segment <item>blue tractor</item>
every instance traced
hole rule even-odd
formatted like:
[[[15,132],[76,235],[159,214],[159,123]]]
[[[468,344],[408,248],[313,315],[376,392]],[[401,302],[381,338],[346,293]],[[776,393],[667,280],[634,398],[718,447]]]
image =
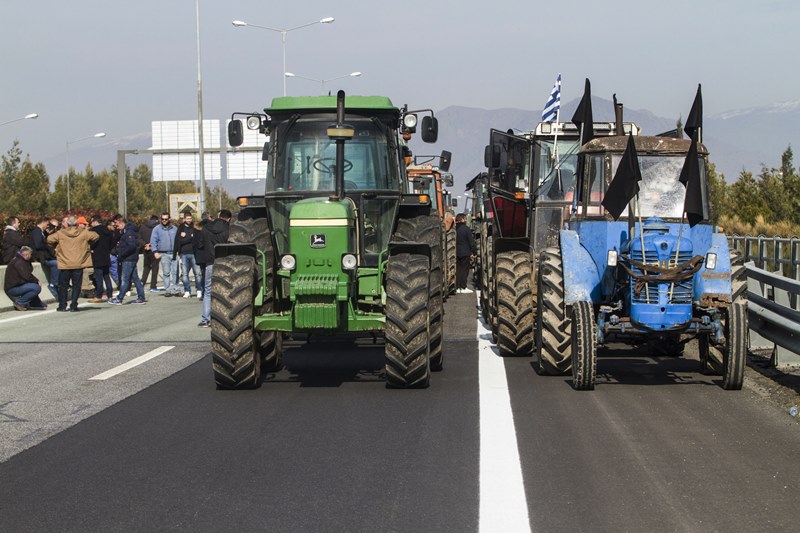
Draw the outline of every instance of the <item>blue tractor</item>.
[[[612,342],[643,343],[656,347],[664,355],[680,355],[686,343],[696,338],[703,371],[711,369],[722,374],[723,389],[740,390],[746,361],[748,325],[745,304],[735,300],[732,288],[732,259],[726,236],[711,225],[706,148],[696,141],[672,137],[617,135],[590,139],[580,148],[575,198],[569,219],[558,233],[557,245],[544,249],[538,259],[536,353],[540,373],[567,373],[571,368],[575,390],[593,390],[596,379],[597,348]],[[637,193],[616,221],[602,203],[631,142],[640,174]],[[694,158],[696,152],[702,215],[693,226],[684,220],[686,188],[679,179],[686,161]]]

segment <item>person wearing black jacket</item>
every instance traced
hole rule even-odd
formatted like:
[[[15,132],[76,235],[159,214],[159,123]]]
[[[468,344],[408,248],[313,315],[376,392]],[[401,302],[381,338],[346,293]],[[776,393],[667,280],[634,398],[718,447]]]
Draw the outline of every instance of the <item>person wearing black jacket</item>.
[[[33,254],[33,259],[37,260],[42,264],[45,271],[50,277],[48,288],[54,297],[58,299],[58,288],[59,272],[54,249],[47,242],[48,235],[47,230],[50,226],[50,221],[49,217],[39,217],[37,224],[29,233],[29,238],[32,244]]]
[[[456,265],[457,269],[456,276],[456,281],[457,293],[472,293],[473,291],[467,288],[467,282],[471,258],[477,254],[477,245],[473,233],[466,224],[466,214],[460,213],[455,217],[456,229],[456,254],[457,260]]]
[[[150,242],[153,229],[159,224],[158,215],[152,214],[149,220],[142,225],[139,229],[139,239],[144,244],[140,247],[140,251],[143,255],[143,266],[142,283],[147,286],[148,275],[150,275],[150,292],[159,292],[157,287],[158,271],[158,266],[159,262],[154,258],[153,252],[150,248]]]
[[[110,275],[111,257],[111,250],[113,243],[113,234],[108,229],[99,215],[94,215],[90,221],[90,231],[97,232],[99,236],[98,240],[91,244],[91,254],[94,271],[95,289],[95,297],[89,300],[90,303],[100,303],[104,301],[104,293],[103,289],[105,285],[105,293],[106,299],[113,297],[113,288]]]
[[[179,254],[181,258],[181,264],[182,280],[184,292],[183,297],[188,299],[191,295],[191,286],[189,276],[189,270],[191,269],[194,275],[197,297],[202,299],[202,290],[200,270],[195,254],[194,239],[195,230],[193,222],[193,217],[191,212],[184,212],[184,221],[178,226],[174,241],[173,252],[173,262]]]
[[[201,321],[197,326],[206,328],[210,327],[211,299],[211,288],[213,271],[214,255],[214,247],[218,244],[227,242],[229,234],[229,223],[232,216],[231,211],[224,209],[219,212],[218,218],[204,225],[202,247],[197,253],[199,257],[198,262],[206,264],[205,272]]]
[[[20,223],[19,217],[12,216],[8,218],[6,227],[3,234],[2,241],[0,241],[0,250],[2,250],[2,264],[8,264],[15,256],[19,249],[27,244],[26,240],[19,231]]]
[[[31,264],[32,248],[23,245],[7,265],[4,280],[4,291],[14,302],[15,309],[19,311],[26,311],[30,309],[45,309],[46,305],[40,300],[39,296],[41,289],[38,279],[33,274],[33,268]]]
[[[133,222],[127,221],[122,214],[116,214],[113,220],[116,228],[122,232],[117,248],[118,252],[118,257],[121,273],[121,281],[117,297],[110,299],[108,303],[114,305],[121,305],[132,281],[137,289],[137,300],[131,303],[138,304],[146,304],[144,286],[138,274],[137,267],[139,251],[138,229]]]

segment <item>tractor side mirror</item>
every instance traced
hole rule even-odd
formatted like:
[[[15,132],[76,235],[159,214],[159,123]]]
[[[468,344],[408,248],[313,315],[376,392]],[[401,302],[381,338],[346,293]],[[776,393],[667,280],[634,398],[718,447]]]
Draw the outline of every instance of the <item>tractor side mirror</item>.
[[[452,156],[451,152],[443,150],[440,156],[439,169],[445,172],[449,170]]]
[[[243,126],[241,120],[237,119],[234,119],[229,122],[228,127],[228,141],[231,146],[236,147],[243,145]]]
[[[422,120],[422,140],[427,143],[435,143],[438,138],[438,120],[434,117],[429,116],[425,116]]]
[[[442,180],[445,187],[453,187],[454,183],[453,177],[452,174],[447,173],[449,174],[443,174],[442,176]]]
[[[261,157],[262,161],[267,161],[269,160],[269,156],[270,142],[266,141],[263,146],[262,155]]]
[[[453,207],[457,207],[458,205],[458,203],[457,198],[452,198],[451,202]]]
[[[484,165],[488,168],[497,168],[500,163],[500,147],[497,145],[486,145],[484,153]]]

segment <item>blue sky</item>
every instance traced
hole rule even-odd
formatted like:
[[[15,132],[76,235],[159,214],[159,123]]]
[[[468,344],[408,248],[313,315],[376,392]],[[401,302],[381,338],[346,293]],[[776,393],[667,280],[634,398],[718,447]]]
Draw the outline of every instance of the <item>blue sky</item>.
[[[311,26],[287,34],[287,70],[309,78],[327,79],[360,70],[364,75],[328,85],[355,94],[384,94],[398,104],[437,109],[458,105],[491,109],[509,107],[540,110],[558,72],[562,73],[564,100],[580,97],[585,76],[592,80],[593,94],[609,98],[615,91],[628,108],[650,110],[665,117],[688,113],[697,83],[702,83],[706,114],[800,98],[797,58],[800,3],[795,0],[742,1],[697,0],[589,2],[569,0],[558,2],[496,0],[492,2],[411,0],[400,2],[200,0],[203,89],[205,118],[226,118],[231,112],[261,109],[283,90],[280,34],[269,31],[231,26],[234,18],[265,26],[292,27],[330,16],[337,18],[333,24]],[[105,130],[109,140],[149,131],[151,120],[196,119],[195,0],[75,1],[2,0],[0,8],[0,71],[4,72],[0,100],[0,123],[37,111],[41,118],[0,127],[0,152],[5,152],[16,137],[35,162],[64,152],[65,142]],[[311,94],[319,91],[318,83],[290,78],[289,94]]]

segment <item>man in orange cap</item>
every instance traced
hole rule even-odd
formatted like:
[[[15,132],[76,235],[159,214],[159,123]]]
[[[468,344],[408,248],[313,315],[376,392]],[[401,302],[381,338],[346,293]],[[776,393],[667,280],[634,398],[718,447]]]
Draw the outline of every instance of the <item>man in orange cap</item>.
[[[83,269],[92,266],[89,242],[94,242],[100,238],[98,234],[79,227],[79,220],[86,222],[85,218],[69,215],[66,220],[66,227],[48,237],[47,242],[55,247],[57,262],[60,271],[59,290],[59,303],[57,311],[66,311],[68,284],[72,282],[72,294],[70,310],[74,312],[78,311],[78,300],[82,285]]]

